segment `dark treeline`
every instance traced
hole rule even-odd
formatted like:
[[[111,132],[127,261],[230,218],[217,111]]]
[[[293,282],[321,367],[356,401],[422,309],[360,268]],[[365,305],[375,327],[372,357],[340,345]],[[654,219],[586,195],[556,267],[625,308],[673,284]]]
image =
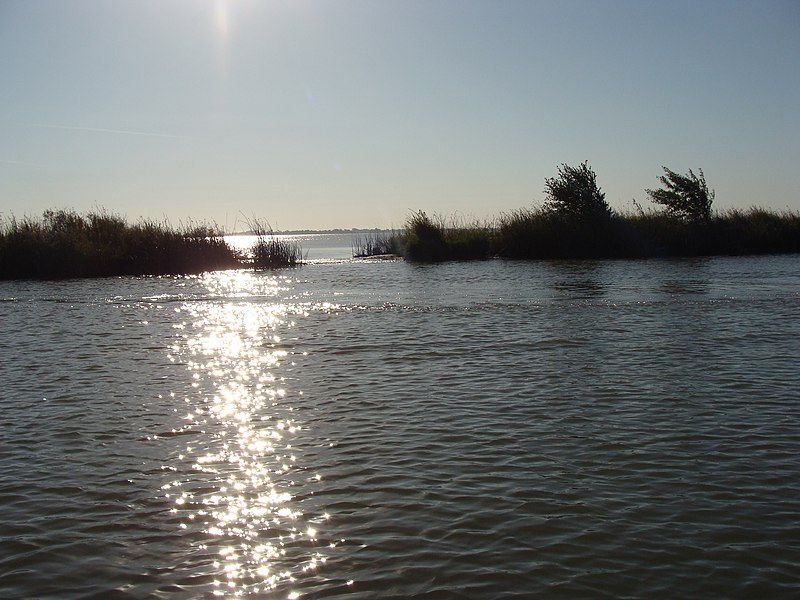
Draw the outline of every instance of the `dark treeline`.
[[[546,180],[544,205],[538,208],[522,209],[500,216],[493,223],[467,223],[430,216],[421,211],[410,215],[404,230],[383,240],[372,240],[371,247],[380,250],[398,247],[405,258],[414,261],[465,260],[495,257],[518,259],[590,258],[632,258],[711,255],[731,255],[800,252],[800,214],[790,212],[778,213],[758,208],[712,212],[714,192],[709,190],[702,171],[681,175],[664,167],[660,188],[646,191],[651,200],[662,208],[623,214],[611,210],[597,184],[595,174],[586,162],[576,167],[562,164],[557,176]],[[364,246],[359,254],[370,254]]]
[[[71,211],[45,211],[41,218],[8,219],[0,225],[0,279],[16,279],[29,278],[46,279],[82,277],[194,274],[208,271],[243,267],[270,268],[296,265],[299,261],[299,248],[276,238],[267,231],[260,231],[252,259],[241,255],[227,244],[218,229],[205,225],[192,224],[176,228],[164,223],[145,221],[129,225],[124,218],[100,211],[83,216]]]

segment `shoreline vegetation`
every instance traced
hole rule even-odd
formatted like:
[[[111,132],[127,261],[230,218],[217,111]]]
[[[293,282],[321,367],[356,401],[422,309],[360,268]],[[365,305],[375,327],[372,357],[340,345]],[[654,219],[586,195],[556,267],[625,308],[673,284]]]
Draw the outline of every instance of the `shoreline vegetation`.
[[[162,275],[185,275],[217,270],[249,268],[270,269],[301,264],[302,254],[300,245],[277,238],[269,227],[253,220],[251,229],[257,240],[249,255],[241,253],[229,245],[218,228],[204,224],[191,223],[174,227],[165,222],[146,221],[130,224],[123,218],[101,210],[83,216],[73,211],[61,210],[47,210],[40,219],[28,217],[21,219],[11,218],[0,222],[0,280],[19,279],[58,279],[88,277]]]
[[[706,220],[698,222],[677,219],[660,212],[614,213],[599,221],[581,221],[553,213],[543,208],[521,209],[502,215],[490,223],[473,222],[428,215],[422,210],[412,214],[402,231],[377,234],[367,243],[359,242],[354,249],[354,258],[394,255],[411,262],[437,262],[453,260],[518,259],[616,259],[658,258],[724,255],[744,255],[800,253],[800,213],[771,211],[754,207],[746,210],[733,209],[713,214]]]
[[[390,252],[413,262],[431,262],[451,260],[514,259],[580,259],[682,257],[696,256],[800,253],[800,212],[778,212],[756,207],[715,212],[711,209],[715,193],[708,188],[702,170],[681,175],[663,166],[664,175],[658,177],[661,188],[645,190],[652,202],[664,208],[643,209],[635,200],[636,212],[615,212],[607,203],[590,166],[585,162],[577,166],[560,165],[557,176],[545,180],[545,203],[539,207],[520,209],[504,214],[489,222],[467,222],[462,219],[430,216],[421,210],[411,214],[403,230],[369,237],[354,250],[354,256],[371,256]]]
[[[268,223],[253,219],[249,224],[250,234],[257,237],[256,242],[252,248],[251,266],[256,270],[273,269],[287,267],[294,267],[302,263],[302,248],[295,242],[279,239]]]
[[[353,257],[358,258],[404,256],[404,245],[405,234],[394,230],[391,231],[377,231],[366,233],[359,233],[352,238],[351,248]]]
[[[597,184],[594,170],[585,162],[577,166],[560,165],[557,176],[546,180],[544,205],[505,213],[490,222],[471,222],[428,215],[421,210],[411,214],[401,231],[340,230],[353,233],[352,256],[361,258],[397,256],[411,262],[431,262],[451,260],[512,259],[583,259],[673,257],[786,253],[800,253],[800,212],[777,212],[755,207],[745,210],[712,211],[713,191],[709,190],[702,170],[682,175],[664,167],[660,188],[645,190],[654,203],[664,208],[643,208],[634,201],[636,212],[620,213],[611,209]],[[252,220],[249,233],[258,239],[248,255],[229,246],[218,227],[193,223],[174,227],[165,222],[143,221],[134,224],[102,210],[83,216],[71,210],[49,210],[40,218],[0,219],[0,280],[191,274],[224,269],[273,269],[304,264],[302,250],[297,243],[282,239],[264,222]]]

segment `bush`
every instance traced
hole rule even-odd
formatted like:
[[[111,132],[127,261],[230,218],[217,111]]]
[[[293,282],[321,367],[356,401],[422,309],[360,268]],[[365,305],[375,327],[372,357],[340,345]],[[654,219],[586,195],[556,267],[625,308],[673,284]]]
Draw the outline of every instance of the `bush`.
[[[605,195],[597,186],[595,173],[586,160],[578,166],[574,167],[563,163],[558,169],[558,177],[546,179],[545,187],[546,201],[544,207],[546,211],[572,220],[591,221],[606,220],[612,214],[605,199]]]
[[[689,221],[708,221],[711,216],[711,207],[715,194],[708,189],[702,169],[698,169],[699,176],[690,169],[687,175],[681,175],[667,168],[662,166],[665,174],[658,178],[664,189],[647,189],[646,191],[654,203],[665,206],[668,213]]]

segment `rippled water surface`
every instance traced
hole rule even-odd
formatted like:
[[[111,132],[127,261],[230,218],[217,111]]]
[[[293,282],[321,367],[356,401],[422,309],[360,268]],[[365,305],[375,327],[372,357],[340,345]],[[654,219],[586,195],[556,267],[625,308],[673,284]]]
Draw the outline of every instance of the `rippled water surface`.
[[[231,272],[194,277],[0,283],[0,598],[116,598],[263,597],[267,598],[800,597],[800,260],[798,256],[627,262],[483,262],[416,266],[394,261],[346,261],[337,255],[282,274]]]

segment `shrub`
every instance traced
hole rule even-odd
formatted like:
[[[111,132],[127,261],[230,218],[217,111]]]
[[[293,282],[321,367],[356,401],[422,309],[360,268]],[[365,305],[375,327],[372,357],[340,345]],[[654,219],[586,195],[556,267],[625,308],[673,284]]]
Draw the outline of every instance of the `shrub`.
[[[604,194],[597,185],[595,173],[586,160],[577,167],[562,164],[558,169],[558,177],[546,179],[545,187],[546,201],[544,207],[546,211],[571,219],[586,221],[595,221],[608,219],[611,213]]]
[[[665,174],[658,177],[663,187],[662,189],[649,189],[645,190],[654,203],[665,206],[668,213],[689,221],[708,221],[711,216],[711,207],[715,194],[713,190],[709,192],[702,169],[698,169],[699,176],[690,169],[687,175],[681,175],[667,168],[662,166]]]

